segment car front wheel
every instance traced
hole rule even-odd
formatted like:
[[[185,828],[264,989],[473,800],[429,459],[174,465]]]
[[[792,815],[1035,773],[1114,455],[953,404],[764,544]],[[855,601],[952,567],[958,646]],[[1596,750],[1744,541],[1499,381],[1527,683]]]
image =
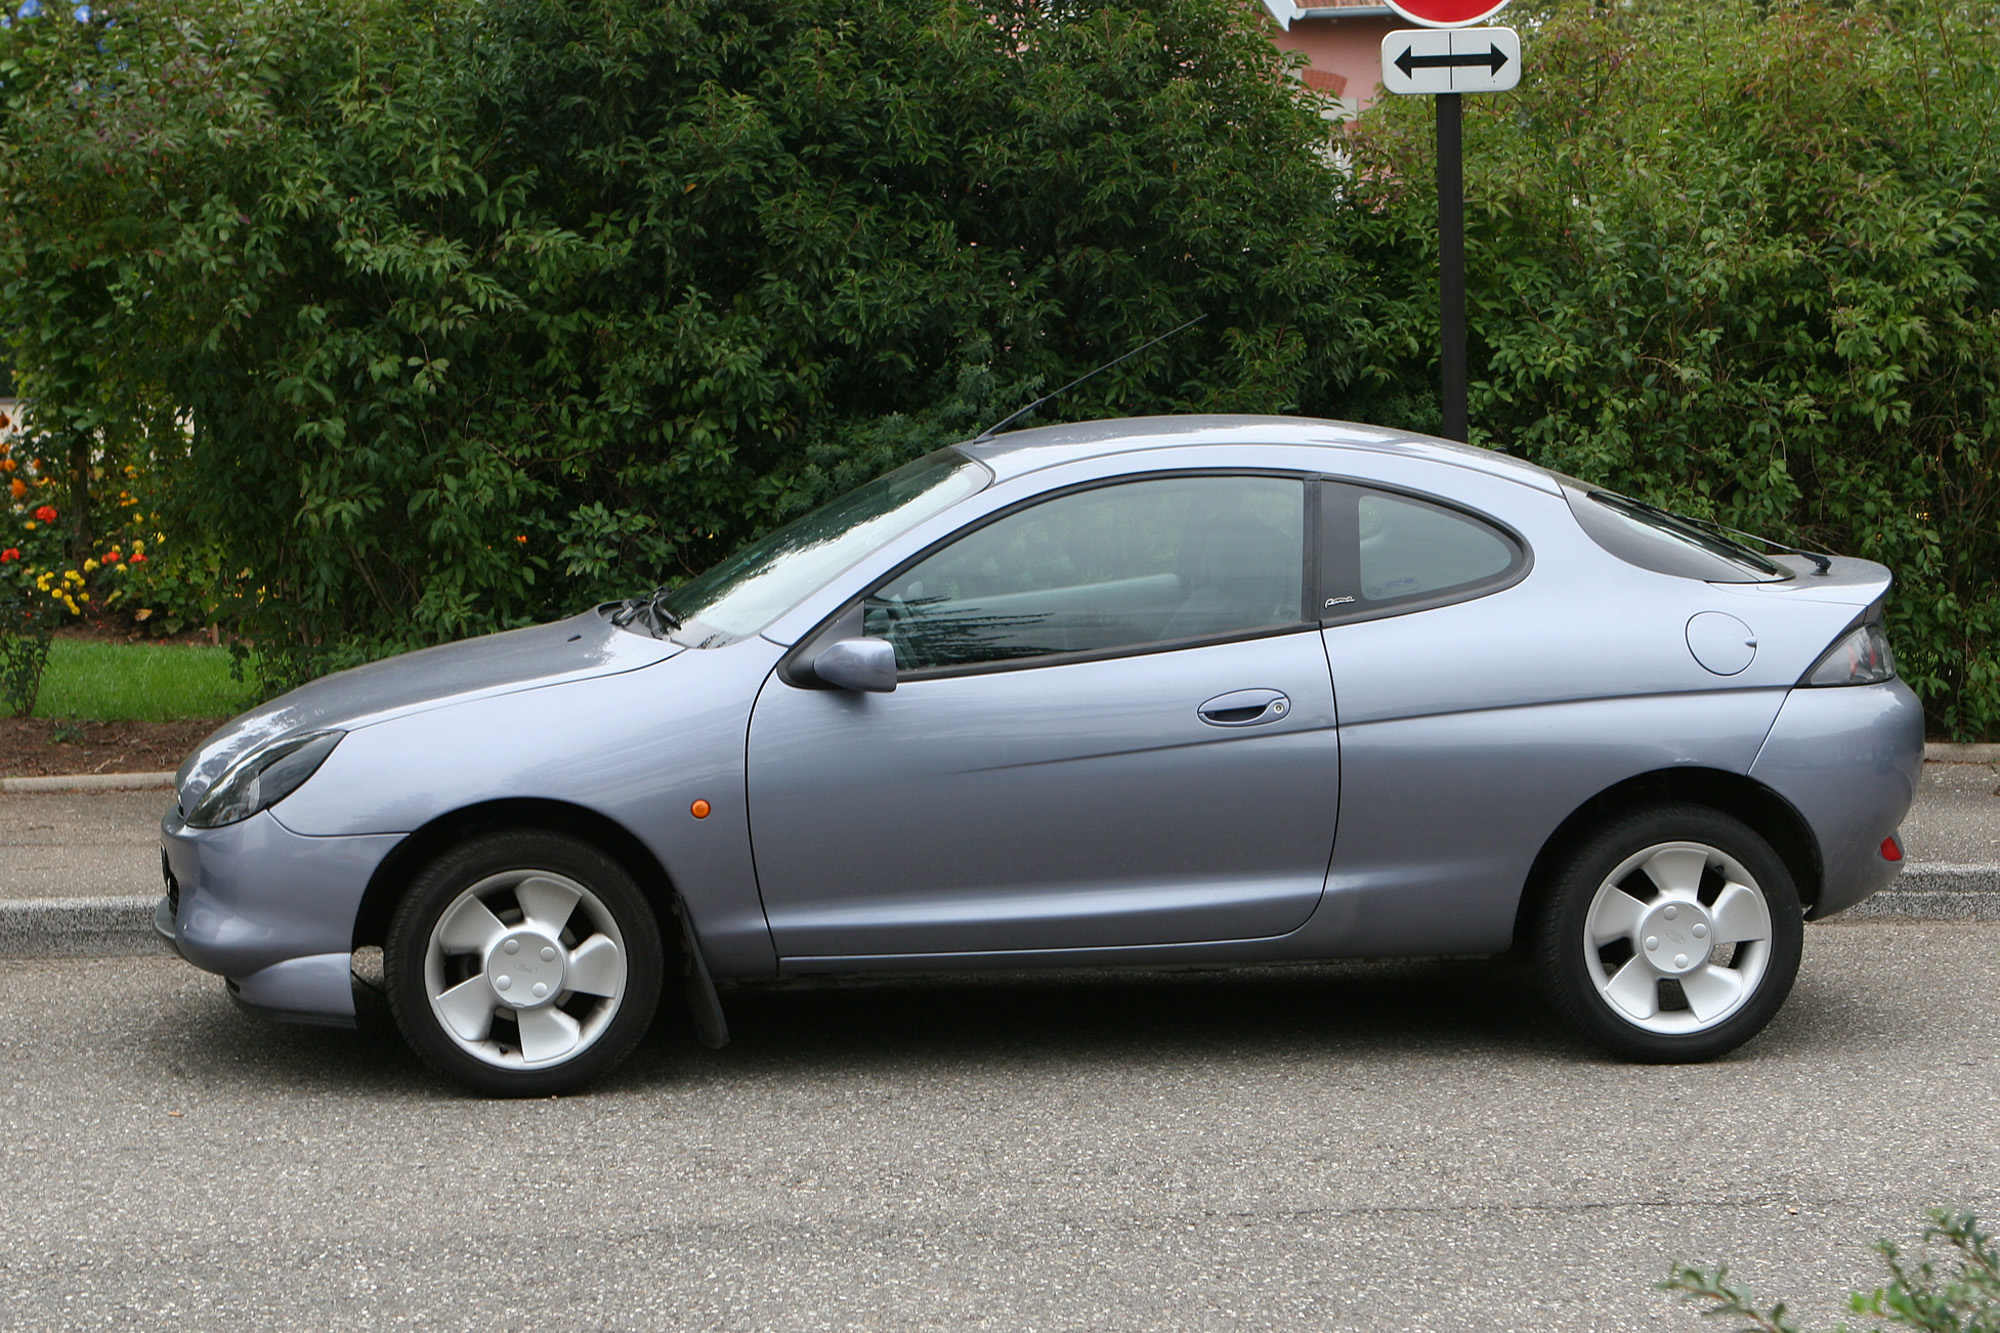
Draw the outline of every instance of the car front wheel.
[[[393,917],[383,951],[388,997],[398,1027],[416,1053],[437,1070],[488,1095],[547,1095],[576,1087],[621,1059],[645,1033],[657,1008],[664,970],[659,924],[645,897],[619,863],[589,844],[561,834],[523,831],[485,834],[447,851],[417,877]]]
[[[1587,837],[1558,867],[1543,905],[1534,939],[1538,968],[1552,1004],[1576,1027],[1622,1056],[1646,1062],[1711,1060],[1759,1033],[1782,1004],[1797,974],[1803,943],[1803,912],[1790,873],[1768,843],[1740,821],[1706,806],[1673,805],[1627,814]]]

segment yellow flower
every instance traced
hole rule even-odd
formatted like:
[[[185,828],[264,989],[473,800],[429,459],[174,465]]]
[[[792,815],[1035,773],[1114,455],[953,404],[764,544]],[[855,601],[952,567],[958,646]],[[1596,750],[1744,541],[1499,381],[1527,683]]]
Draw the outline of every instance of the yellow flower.
[[[93,557],[84,561],[82,568],[85,573],[93,572],[99,567],[97,562]]]
[[[31,531],[36,529],[38,525],[35,521],[29,520],[24,525],[26,529]]]

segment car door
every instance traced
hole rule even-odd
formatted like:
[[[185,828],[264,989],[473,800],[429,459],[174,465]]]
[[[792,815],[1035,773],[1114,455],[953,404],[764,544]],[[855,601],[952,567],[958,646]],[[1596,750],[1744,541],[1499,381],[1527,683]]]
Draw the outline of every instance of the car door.
[[[1171,474],[1073,490],[1012,509],[932,550],[871,589],[837,621],[894,644],[899,678],[894,692],[865,694],[791,683],[781,671],[766,683],[753,712],[748,742],[748,801],[758,882],[780,957],[795,959],[1064,950],[1264,937],[1290,932],[1308,918],[1321,893],[1338,807],[1338,765],[1332,688],[1316,619],[1306,604],[1316,512],[1308,514],[1304,479],[1266,474]]]

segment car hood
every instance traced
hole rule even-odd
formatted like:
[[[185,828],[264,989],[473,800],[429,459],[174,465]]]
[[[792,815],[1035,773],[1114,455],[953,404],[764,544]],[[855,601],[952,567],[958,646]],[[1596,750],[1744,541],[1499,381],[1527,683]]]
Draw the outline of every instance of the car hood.
[[[201,743],[182,765],[175,784],[184,813],[232,762],[255,746],[295,732],[328,728],[355,729],[394,717],[469,700],[628,671],[657,663],[684,650],[679,645],[619,629],[595,609],[567,619],[408,653],[317,679],[235,718]]]

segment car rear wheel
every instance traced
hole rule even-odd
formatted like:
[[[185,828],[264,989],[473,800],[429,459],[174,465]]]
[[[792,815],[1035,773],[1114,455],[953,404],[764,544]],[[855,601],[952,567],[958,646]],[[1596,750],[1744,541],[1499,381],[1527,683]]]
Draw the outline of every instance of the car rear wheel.
[[[1796,976],[1803,944],[1803,913],[1790,873],[1766,841],[1741,822],[1707,806],[1669,805],[1632,813],[1608,823],[1571,852],[1554,873],[1535,931],[1535,954],[1544,986],[1556,1010],[1589,1036],[1626,1058],[1652,1062],[1700,1061],[1731,1051],[1761,1030],[1782,1005]]]
[[[416,1053],[437,1070],[488,1095],[546,1095],[574,1088],[621,1060],[645,1032],[657,1008],[664,971],[660,931],[651,906],[623,868],[594,846],[564,835],[526,831],[485,834],[445,852],[418,876],[393,916],[384,950],[386,990],[397,1026]]]

